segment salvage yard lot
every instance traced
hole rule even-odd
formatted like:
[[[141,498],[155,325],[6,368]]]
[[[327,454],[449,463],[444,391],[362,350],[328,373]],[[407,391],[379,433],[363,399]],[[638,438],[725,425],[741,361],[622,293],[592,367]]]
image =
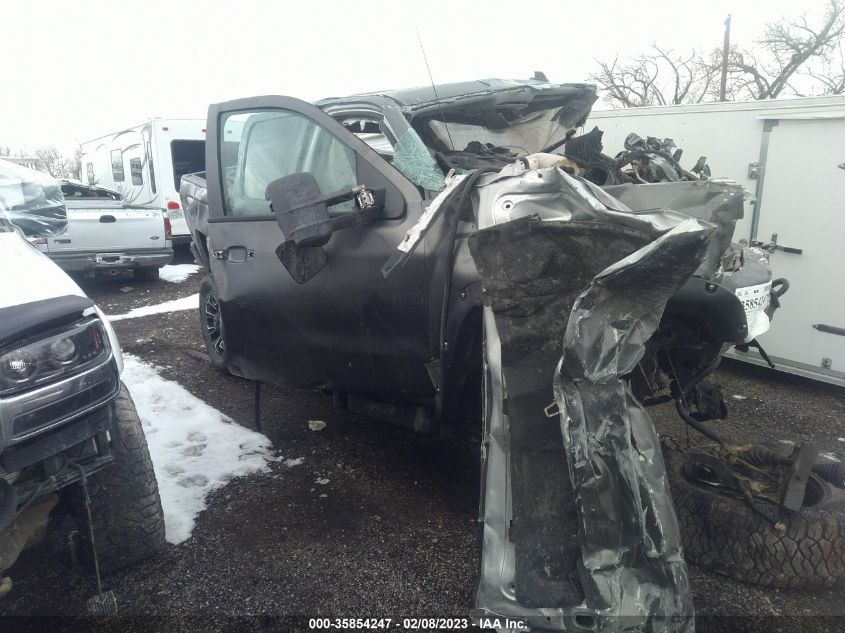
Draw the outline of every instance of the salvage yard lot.
[[[190,537],[179,545],[168,544],[156,558],[105,578],[106,587],[114,590],[123,616],[203,616],[181,621],[180,630],[218,630],[225,625],[209,621],[220,616],[293,615],[352,617],[465,616],[472,605],[480,548],[477,519],[479,440],[443,444],[351,413],[333,410],[330,394],[268,385],[263,391],[262,423],[275,452],[264,472],[238,478],[211,493]],[[845,396],[841,391],[728,361],[716,374],[729,395],[730,417],[718,428],[738,441],[766,438],[805,440],[824,453],[845,450]],[[177,310],[115,321],[114,325],[126,353],[155,366],[160,374],[245,427],[253,428],[253,383],[217,373],[205,358],[195,309],[186,309]],[[845,593],[842,586],[826,592],[769,591],[689,568],[699,630],[837,631],[845,621]],[[4,615],[80,615],[95,586],[90,576],[73,573],[64,532],[57,531],[24,555],[12,572],[15,588],[2,604]],[[189,297],[198,293],[203,271],[192,274],[184,267],[158,282],[136,282],[130,278],[84,282],[85,289],[108,315],[127,315],[131,310]],[[670,404],[650,410],[660,432],[683,438],[685,432]],[[309,420],[325,421],[324,430],[310,430]],[[169,421],[176,428],[185,421],[177,418]],[[162,629],[172,620],[158,620]],[[183,253],[179,262],[191,263]]]

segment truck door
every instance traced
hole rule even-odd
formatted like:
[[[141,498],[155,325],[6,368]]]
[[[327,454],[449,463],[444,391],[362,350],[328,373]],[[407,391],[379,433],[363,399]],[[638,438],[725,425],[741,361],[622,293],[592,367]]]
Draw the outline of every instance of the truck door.
[[[208,240],[211,273],[218,293],[230,370],[239,375],[262,381],[302,386],[324,384],[340,390],[372,394],[431,394],[432,387],[424,364],[433,356],[422,252],[417,254],[385,280],[381,268],[419,216],[422,206],[421,192],[368,146],[319,109],[305,102],[285,97],[261,97],[215,105],[210,108],[206,154],[209,211]],[[386,191],[385,206],[377,219],[335,232],[324,247],[327,260],[324,267],[307,282],[297,283],[275,253],[285,238],[264,194],[268,183],[296,172],[311,172],[323,196],[361,184]],[[328,209],[333,216],[355,210],[349,201]]]
[[[775,316],[771,331],[761,337],[761,343],[775,360],[784,359],[796,369],[823,376],[841,384],[845,383],[845,295],[842,291],[844,268],[841,242],[845,234],[845,119],[834,119],[785,119],[767,122],[770,138],[765,164],[756,240],[769,243],[776,234],[777,247],[770,259],[774,277],[784,277],[790,282],[790,288]]]

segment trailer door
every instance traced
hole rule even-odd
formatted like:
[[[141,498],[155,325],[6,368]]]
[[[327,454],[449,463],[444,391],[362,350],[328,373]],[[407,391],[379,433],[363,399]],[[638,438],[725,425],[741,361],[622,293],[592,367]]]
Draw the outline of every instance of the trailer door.
[[[755,239],[767,243],[776,235],[777,248],[771,256],[773,276],[786,278],[791,286],[774,318],[771,331],[760,339],[770,356],[782,358],[796,369],[824,375],[830,381],[845,384],[845,118],[785,119],[767,122],[769,137],[764,167],[758,226]]]

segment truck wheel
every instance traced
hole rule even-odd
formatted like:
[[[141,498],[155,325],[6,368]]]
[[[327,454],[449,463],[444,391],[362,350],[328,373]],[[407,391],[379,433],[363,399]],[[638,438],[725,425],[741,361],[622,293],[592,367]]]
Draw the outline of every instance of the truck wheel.
[[[203,339],[209,359],[216,370],[225,374],[229,374],[228,367],[228,356],[225,341],[225,331],[216,288],[212,277],[209,273],[203,280],[199,293],[200,299],[199,313]]]
[[[157,267],[145,267],[141,268],[138,268],[133,271],[134,279],[142,281],[155,281],[159,279],[160,275],[160,269]]]
[[[95,540],[100,569],[104,573],[116,570],[153,555],[164,544],[165,533],[163,515],[157,483],[141,422],[128,390],[123,384],[114,402],[114,422],[110,431],[111,440],[110,449],[115,462],[91,476],[88,481]],[[84,508],[81,495],[77,493],[72,501],[80,535],[80,557],[92,567],[93,563]],[[81,494],[80,486],[73,487]]]
[[[686,561],[720,574],[757,585],[782,588],[810,588],[831,587],[845,575],[845,491],[836,488],[814,475],[808,483],[804,506],[800,512],[784,519],[785,531],[777,531],[769,521],[754,513],[744,500],[719,491],[717,487],[696,482],[685,475],[683,453],[667,448],[664,452],[666,468],[679,521]]]

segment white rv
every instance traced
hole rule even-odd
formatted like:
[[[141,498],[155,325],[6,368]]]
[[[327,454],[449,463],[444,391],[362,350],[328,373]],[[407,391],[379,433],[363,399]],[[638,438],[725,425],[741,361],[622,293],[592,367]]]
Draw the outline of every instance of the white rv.
[[[726,177],[743,185],[751,194],[747,198],[745,219],[737,223],[735,238],[777,244],[770,259],[774,277],[785,277],[791,284],[770,331],[759,340],[779,369],[836,384],[845,386],[845,95],[770,101],[684,105],[592,112],[587,126],[596,125],[603,131],[604,152],[610,156],[623,149],[624,138],[632,131],[643,137],[671,138],[685,152],[680,163],[689,169],[704,154],[715,178]],[[732,351],[728,355],[759,364],[765,364],[754,348],[747,352]]]
[[[140,125],[99,137],[82,144],[81,178],[88,183],[120,192],[127,204],[163,210],[171,220],[174,246],[189,243],[191,238],[180,203],[179,190],[181,177],[185,174],[204,171],[205,157],[205,119],[169,119],[153,118]]]

